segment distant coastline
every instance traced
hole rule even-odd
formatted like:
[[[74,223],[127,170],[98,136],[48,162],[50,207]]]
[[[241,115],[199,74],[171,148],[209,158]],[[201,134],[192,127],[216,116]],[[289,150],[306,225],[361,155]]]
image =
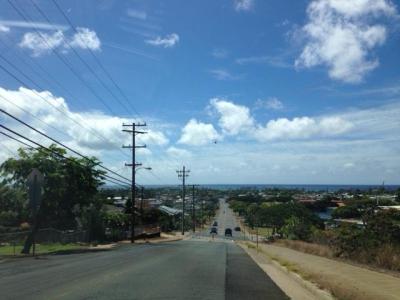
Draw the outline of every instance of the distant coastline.
[[[315,191],[313,192],[321,191],[336,192],[334,191],[345,190],[347,191],[352,190],[357,190],[366,191],[370,189],[374,189],[381,188],[383,185],[349,185],[341,184],[343,185],[325,184],[203,184],[199,187],[214,189],[219,190],[227,190],[250,189],[256,189],[254,190],[271,188],[290,189],[295,189],[307,191]],[[399,189],[400,185],[384,185],[385,190],[393,191]],[[146,185],[147,187],[152,188],[171,187],[175,187],[180,186],[177,184],[175,185]]]

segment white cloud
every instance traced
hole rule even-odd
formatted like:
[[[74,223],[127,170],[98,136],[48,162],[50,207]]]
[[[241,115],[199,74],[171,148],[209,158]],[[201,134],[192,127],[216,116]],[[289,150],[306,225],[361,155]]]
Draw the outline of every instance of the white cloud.
[[[248,11],[252,9],[254,5],[254,0],[234,0],[234,7],[236,11]]]
[[[284,118],[280,118],[275,120],[271,120],[267,122],[266,126],[258,126],[257,130],[254,133],[255,138],[261,141],[265,141],[283,139],[307,139],[313,137],[327,137],[339,135],[348,131],[353,127],[352,123],[339,117],[323,117],[318,119],[307,117],[296,117],[291,120]]]
[[[3,26],[0,22],[0,32],[5,32],[6,33],[10,31],[10,27],[8,27],[4,25]]]
[[[250,114],[250,110],[248,107],[235,104],[229,100],[217,98],[212,98],[210,102],[211,107],[216,110],[219,115],[219,125],[222,129],[223,133],[227,135],[237,135],[238,133],[245,132],[254,126],[254,120]]]
[[[61,30],[56,31],[52,33],[38,32],[26,32],[23,36],[21,41],[19,44],[20,47],[32,50],[32,56],[39,56],[50,52],[54,49],[63,49],[63,51],[67,51],[69,47],[72,47],[84,49],[99,50],[101,43],[95,32],[87,28],[78,27],[77,30],[78,32],[74,34],[71,38],[67,37]]]
[[[22,48],[26,48],[32,50],[33,56],[39,56],[43,54],[51,51],[51,49],[57,48],[64,44],[64,37],[63,32],[57,30],[55,33],[49,34],[43,32],[39,34],[35,32],[28,32],[24,34],[22,39],[19,45]]]
[[[169,34],[164,37],[161,37],[159,36],[154,39],[151,39],[144,41],[148,44],[156,46],[160,46],[166,48],[170,48],[176,45],[179,41],[179,35],[175,33],[171,33],[173,34]]]
[[[182,134],[180,139],[179,139],[178,143],[183,144],[192,145],[196,146],[209,144],[216,140],[220,138],[218,133],[212,124],[208,124],[199,122],[195,119],[191,119],[185,126],[182,130]]]
[[[127,11],[127,15],[130,17],[145,21],[147,18],[147,13],[145,11],[134,9],[128,9]]]
[[[235,80],[239,79],[239,77],[232,74],[228,71],[224,69],[216,69],[208,71],[211,73],[215,79],[220,80]]]
[[[372,21],[382,16],[395,16],[396,10],[389,0],[356,0],[352,1],[334,0],[313,0],[307,8],[308,22],[301,31],[307,41],[300,55],[295,62],[296,67],[303,67],[310,68],[319,65],[324,65],[328,67],[329,71],[329,76],[333,79],[351,83],[356,83],[362,81],[365,75],[374,69],[379,65],[378,59],[372,56],[371,51],[385,42],[387,34],[387,30],[385,26],[381,24],[372,24]]]
[[[173,157],[178,158],[187,158],[192,156],[191,152],[185,149],[179,148],[172,146],[166,150],[167,154]]]
[[[93,31],[87,28],[78,27],[76,32],[73,36],[69,44],[73,47],[84,49],[99,50],[101,46],[101,43],[95,31]]]
[[[53,24],[37,22],[28,22],[17,20],[0,20],[0,25],[8,27],[27,28],[31,28],[41,30],[62,31],[68,30],[68,26],[64,25],[57,24]]]
[[[122,124],[131,121],[127,119],[108,115],[98,111],[72,112],[63,98],[54,96],[51,92],[45,91],[39,92],[22,87],[17,90],[8,90],[0,87],[0,108],[12,114],[37,127],[44,127],[42,123],[17,107],[18,106],[24,109],[55,128],[68,134],[62,136],[62,140],[68,143],[72,143],[76,146],[86,150],[107,151],[119,150],[123,144],[130,144],[131,137],[126,133],[122,132]],[[155,130],[148,130],[148,133],[137,138],[138,144],[147,143],[149,147],[160,146],[166,145],[168,141],[167,137],[161,131]],[[44,131],[50,132],[51,137],[55,135],[60,136],[59,132],[45,126]],[[2,98],[3,97],[13,103],[12,104]],[[94,130],[84,130],[89,127]],[[83,128],[77,124],[78,123],[82,124]],[[51,103],[53,106],[49,105],[47,102]],[[58,110],[53,107],[54,105]]]
[[[283,103],[277,98],[275,97],[273,97],[266,100],[258,99],[257,99],[255,104],[255,108],[258,109],[264,108],[270,110],[282,110],[284,107]]]

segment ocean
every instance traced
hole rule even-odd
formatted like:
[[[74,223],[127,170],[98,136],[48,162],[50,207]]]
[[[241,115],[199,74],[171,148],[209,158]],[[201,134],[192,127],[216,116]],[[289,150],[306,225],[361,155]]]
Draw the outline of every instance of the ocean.
[[[204,184],[199,186],[199,188],[206,188],[220,190],[230,190],[251,189],[258,190],[270,188],[289,189],[295,189],[307,191],[314,191],[316,192],[321,191],[336,192],[334,191],[345,190],[347,191],[352,190],[357,190],[366,191],[372,189],[382,188],[382,185],[340,185],[318,184],[311,184],[307,185],[299,184]],[[176,185],[145,185],[149,188],[174,187],[180,186],[178,184]],[[400,185],[385,185],[384,188],[390,191],[397,190],[400,186]]]

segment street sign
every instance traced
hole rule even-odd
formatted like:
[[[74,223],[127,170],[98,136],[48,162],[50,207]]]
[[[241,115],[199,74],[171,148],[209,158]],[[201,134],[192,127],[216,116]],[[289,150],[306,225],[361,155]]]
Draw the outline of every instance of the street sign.
[[[28,176],[27,180],[28,188],[29,201],[31,208],[35,211],[40,206],[42,193],[42,187],[44,180],[44,178],[40,171],[35,168],[34,168]]]

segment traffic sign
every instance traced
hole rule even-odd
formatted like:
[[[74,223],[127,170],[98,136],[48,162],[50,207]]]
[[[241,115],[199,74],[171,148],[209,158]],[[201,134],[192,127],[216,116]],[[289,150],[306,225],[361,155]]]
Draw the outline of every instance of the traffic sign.
[[[38,169],[34,168],[28,176],[27,180],[28,188],[29,201],[31,208],[35,211],[40,206],[42,193],[42,186],[44,181],[44,177]]]

